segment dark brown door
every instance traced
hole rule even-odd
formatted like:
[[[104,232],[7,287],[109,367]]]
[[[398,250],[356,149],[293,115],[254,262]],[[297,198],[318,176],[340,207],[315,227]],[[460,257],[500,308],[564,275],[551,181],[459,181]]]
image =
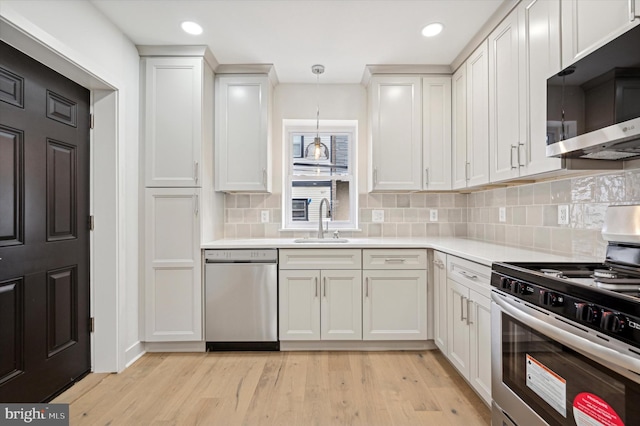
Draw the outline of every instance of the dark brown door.
[[[0,402],[39,402],[46,401],[90,370],[89,309],[89,240],[88,236],[89,192],[89,91],[4,43],[0,44]]]

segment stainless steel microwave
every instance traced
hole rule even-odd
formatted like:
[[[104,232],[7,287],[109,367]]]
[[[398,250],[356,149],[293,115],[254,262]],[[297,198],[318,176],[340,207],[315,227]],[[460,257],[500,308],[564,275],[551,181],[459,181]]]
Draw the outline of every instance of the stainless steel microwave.
[[[547,144],[546,153],[548,157],[577,158],[605,160],[623,160],[640,157],[640,26],[636,26],[620,36],[547,80]]]

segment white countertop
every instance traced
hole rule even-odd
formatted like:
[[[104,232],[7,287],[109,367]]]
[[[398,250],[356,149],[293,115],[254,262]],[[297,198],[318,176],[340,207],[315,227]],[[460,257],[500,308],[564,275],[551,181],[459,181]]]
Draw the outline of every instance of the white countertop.
[[[339,248],[424,248],[433,249],[457,256],[485,265],[490,266],[494,262],[506,261],[519,262],[555,262],[602,261],[598,258],[583,256],[560,256],[532,250],[461,238],[349,238],[347,243],[296,243],[293,238],[235,239],[223,239],[202,244],[201,249],[234,249],[249,248],[253,249],[272,248],[294,248],[298,249]]]

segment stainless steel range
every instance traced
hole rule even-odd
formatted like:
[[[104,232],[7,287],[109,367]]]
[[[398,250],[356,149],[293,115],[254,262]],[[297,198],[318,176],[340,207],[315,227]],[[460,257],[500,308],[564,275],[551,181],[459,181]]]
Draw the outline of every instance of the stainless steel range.
[[[640,206],[610,206],[607,213],[603,236],[610,240],[604,263],[495,263],[492,268],[492,425],[640,425]]]

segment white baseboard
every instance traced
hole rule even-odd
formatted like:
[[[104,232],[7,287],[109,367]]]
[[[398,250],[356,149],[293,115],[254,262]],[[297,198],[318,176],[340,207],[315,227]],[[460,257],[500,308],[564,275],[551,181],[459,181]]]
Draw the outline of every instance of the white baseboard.
[[[280,351],[306,351],[310,350],[343,351],[386,351],[409,350],[429,350],[437,348],[433,340],[426,341],[280,341]]]
[[[145,348],[147,352],[206,352],[206,342],[202,341],[198,341],[196,342],[145,342]]]
[[[140,357],[146,353],[145,346],[143,342],[138,341],[125,350],[125,368],[127,368],[140,358]]]

